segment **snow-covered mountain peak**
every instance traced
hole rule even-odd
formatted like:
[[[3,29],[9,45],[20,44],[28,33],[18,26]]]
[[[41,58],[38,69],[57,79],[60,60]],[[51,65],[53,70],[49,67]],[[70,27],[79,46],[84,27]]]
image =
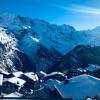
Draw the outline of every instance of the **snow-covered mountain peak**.
[[[27,27],[30,27],[30,19],[25,17],[19,16],[12,14],[6,13],[2,15],[0,15],[0,26],[3,27],[7,28],[15,32],[19,32],[18,31]]]
[[[97,37],[95,36],[99,36],[99,28],[97,28],[93,30],[91,30],[79,32],[74,29],[74,27],[64,24],[62,25],[51,24],[43,20],[35,19],[33,20],[29,18],[17,15],[6,13],[7,14],[0,15],[0,25],[1,27],[5,27],[10,30],[12,31],[20,37],[25,36],[23,35],[28,34],[32,36],[34,37],[32,38],[36,38],[39,39],[40,43],[41,44],[47,47],[47,48],[51,48],[52,47],[56,49],[58,51],[63,54],[65,54],[76,45],[79,44],[84,44],[84,42],[87,43],[91,43],[91,41],[93,42]],[[70,41],[70,46],[69,44]],[[87,40],[86,38],[87,36]]]
[[[75,30],[75,28],[71,26],[65,24],[61,25],[51,24],[43,20],[37,19],[33,19],[33,20],[29,18],[17,15],[9,14],[5,14],[0,16],[0,25],[1,27],[5,27],[9,32],[11,34],[15,35],[17,41],[18,39],[18,48],[26,54],[32,61],[33,62],[38,59],[38,49],[39,51],[40,47],[47,49],[46,51],[50,51],[48,52],[54,51],[54,50],[58,52],[62,55],[66,55],[69,51],[78,45],[96,45],[100,45],[99,38],[100,38],[99,27],[95,29],[91,30],[83,31],[79,31]],[[36,58],[37,56],[37,59],[34,60],[34,56]]]
[[[61,31],[61,32],[65,33],[69,33],[74,32],[76,31],[74,27],[64,24],[62,25],[59,26],[59,27]]]

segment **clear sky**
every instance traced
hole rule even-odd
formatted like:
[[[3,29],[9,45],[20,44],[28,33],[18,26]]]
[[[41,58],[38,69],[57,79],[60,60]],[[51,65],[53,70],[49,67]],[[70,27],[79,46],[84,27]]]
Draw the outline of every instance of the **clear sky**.
[[[36,18],[43,19],[50,22],[50,23],[59,24],[65,24],[74,26],[77,30],[90,29],[97,27],[95,26],[100,26],[100,0],[0,0],[0,14],[5,13],[10,13],[17,14],[30,17],[31,18]]]

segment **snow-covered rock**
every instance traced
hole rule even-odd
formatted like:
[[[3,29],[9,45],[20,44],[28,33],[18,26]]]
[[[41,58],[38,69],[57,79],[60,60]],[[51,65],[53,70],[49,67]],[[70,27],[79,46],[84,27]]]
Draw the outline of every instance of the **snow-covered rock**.
[[[0,68],[1,68],[5,70],[5,69],[9,69],[10,68],[11,70],[12,66],[14,69],[14,65],[12,64],[14,64],[12,60],[14,57],[14,49],[15,49],[17,44],[17,40],[13,37],[11,35],[7,35],[7,31],[3,28],[0,27]]]
[[[27,70],[26,66],[30,66],[28,67],[29,71],[31,69],[33,71],[35,71],[34,68],[33,64],[31,62],[25,53],[21,52],[17,47],[18,45],[18,41],[12,33],[13,32],[9,31],[8,30],[1,27],[0,28],[0,69],[12,72],[13,71],[22,70],[26,71],[24,70]]]

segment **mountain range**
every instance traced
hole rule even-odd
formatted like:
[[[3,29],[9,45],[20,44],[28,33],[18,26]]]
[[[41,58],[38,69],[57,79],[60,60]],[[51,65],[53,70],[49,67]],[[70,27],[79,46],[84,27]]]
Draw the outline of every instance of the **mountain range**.
[[[0,15],[0,60],[1,58],[0,66],[1,68],[10,72],[16,71],[20,70],[25,72],[29,71],[33,71],[36,72],[41,71],[41,70],[46,72],[49,73],[53,71],[62,71],[65,69],[70,68],[85,67],[89,65],[87,64],[95,64],[100,65],[99,58],[100,60],[100,54],[99,56],[100,50],[100,39],[99,41],[100,35],[100,26],[97,27],[91,30],[86,30],[80,31],[76,30],[73,26],[70,26],[65,24],[61,25],[51,24],[48,22],[44,20],[36,19],[32,19],[18,15],[16,15],[7,13],[5,14]]]

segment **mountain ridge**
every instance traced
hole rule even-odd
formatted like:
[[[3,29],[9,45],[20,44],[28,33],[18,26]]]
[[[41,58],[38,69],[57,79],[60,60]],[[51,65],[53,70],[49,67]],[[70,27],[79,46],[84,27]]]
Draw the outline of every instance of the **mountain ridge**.
[[[46,70],[49,68],[48,66],[50,66],[51,69],[54,64],[54,61],[56,62],[57,61],[57,66],[59,62],[55,59],[61,58],[67,55],[68,53],[69,52],[77,46],[79,45],[83,45],[98,46],[100,45],[99,36],[100,38],[99,31],[99,27],[96,28],[92,30],[88,30],[78,31],[73,27],[65,24],[61,25],[51,24],[43,20],[35,19],[33,20],[29,18],[17,15],[9,14],[5,14],[0,16],[0,27],[5,27],[3,28],[7,30],[6,33],[8,35],[14,36],[14,37],[16,40],[16,44],[15,48],[16,48],[25,54],[36,68],[38,71],[38,68],[42,69],[40,70]],[[44,51],[44,54],[50,55],[51,58],[53,53],[55,55],[57,56],[55,57],[53,55],[53,60],[49,59],[48,57],[41,54],[43,53]],[[40,68],[40,66],[43,64],[42,68]],[[44,66],[48,67],[46,69],[43,66]],[[38,54],[40,51],[41,48],[41,53]],[[42,56],[40,58],[40,55],[42,55]],[[39,62],[40,64],[39,66],[38,64]],[[41,47],[43,48],[42,50]],[[60,62],[62,61],[61,59]]]

